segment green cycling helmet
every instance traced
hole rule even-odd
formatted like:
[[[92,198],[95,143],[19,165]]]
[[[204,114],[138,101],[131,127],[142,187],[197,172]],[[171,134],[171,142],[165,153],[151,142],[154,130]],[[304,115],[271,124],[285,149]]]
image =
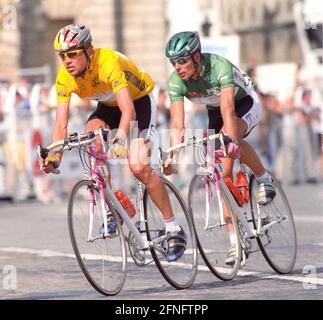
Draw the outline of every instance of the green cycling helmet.
[[[190,56],[195,52],[201,49],[201,45],[199,36],[199,32],[193,32],[188,31],[184,32],[180,32],[173,35],[169,40],[166,46],[165,51],[166,57],[170,59],[176,59],[182,57],[186,57]]]

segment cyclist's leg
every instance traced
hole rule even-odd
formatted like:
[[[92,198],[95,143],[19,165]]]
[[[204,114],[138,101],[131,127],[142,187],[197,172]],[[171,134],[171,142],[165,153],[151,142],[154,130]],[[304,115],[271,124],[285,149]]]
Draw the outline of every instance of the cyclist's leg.
[[[86,123],[85,130],[87,132],[96,130],[100,128],[109,128],[105,122],[103,120],[99,119],[92,119]],[[98,160],[98,165],[102,168],[99,170],[103,171],[102,173],[104,177],[104,180],[111,185],[111,177],[109,169],[105,161],[101,160]],[[95,146],[96,152],[101,153],[103,152],[103,147],[101,143],[100,137],[96,137],[95,144]]]
[[[138,180],[140,180],[145,185],[148,192],[150,196],[153,201],[163,214],[165,219],[168,220],[172,218],[173,216],[169,199],[164,185],[159,177],[152,169],[149,163],[150,156],[151,150],[150,141],[148,142],[141,138],[137,139],[133,139],[130,144],[129,155],[129,165],[132,172]]]
[[[100,128],[103,128],[112,130],[117,128],[121,117],[121,111],[117,108],[109,108],[99,103],[98,104],[97,108],[94,112],[89,118],[85,126],[86,132],[96,130]],[[111,174],[108,166],[106,162],[98,160],[98,165],[102,168],[99,168],[104,177],[105,182],[111,186]],[[115,221],[115,219],[111,213],[108,213],[107,216],[108,229],[108,233],[111,234],[115,233],[117,229],[117,224]],[[96,152],[103,152],[103,147],[101,143],[100,137],[96,137],[95,146]],[[101,226],[100,233],[104,233],[104,225]],[[123,225],[123,220],[119,214],[119,219]]]
[[[261,117],[261,106],[258,98],[255,92],[250,95],[252,96],[247,96],[238,102],[237,102],[235,106],[237,118],[238,133],[239,147],[241,155],[240,161],[250,167],[256,176],[263,174],[265,171],[265,169],[261,162],[261,161],[254,149],[247,141],[243,140],[252,130],[259,122]]]
[[[236,234],[235,236],[233,224],[231,220],[230,215],[224,201],[222,201],[224,209],[224,215],[225,217],[227,230],[229,234],[231,246],[228,251],[228,255],[226,261],[227,264],[230,265],[235,261],[237,254],[237,243],[238,239],[236,239]],[[223,169],[222,176],[225,182],[228,179],[233,181],[233,174],[232,169],[233,171],[234,160],[230,158],[222,158]],[[246,125],[244,121],[236,117],[237,124],[237,128],[239,147],[240,149],[241,142],[244,135],[246,131]],[[237,217],[234,211],[235,220],[237,221]],[[222,126],[222,132],[224,132],[224,128]]]
[[[133,139],[130,144],[129,155],[129,165],[130,169],[137,179],[141,181],[145,186],[148,193],[152,201],[163,215],[166,227],[166,232],[168,241],[167,260],[172,261],[176,260],[182,256],[185,250],[186,240],[186,235],[181,226],[179,226],[173,214],[169,197],[164,184],[156,173],[152,169],[149,163],[149,161],[151,150],[151,144],[140,137],[139,139]]]
[[[237,242],[238,240],[235,235],[234,228],[230,215],[229,210],[226,205],[226,203],[222,198],[222,204],[224,212],[224,216],[226,223],[226,228],[230,238],[230,242],[231,246],[228,250],[228,256],[226,260],[226,264],[231,264],[235,260],[237,252],[236,247],[237,249]],[[223,121],[222,116],[220,110],[215,110],[209,109],[208,112],[209,123],[208,128],[215,131],[217,133],[223,130]],[[224,171],[221,174],[224,180],[228,179],[232,179],[233,160],[228,158],[223,158],[225,159],[221,159],[223,166]],[[240,131],[238,127],[238,133]]]
[[[85,128],[85,132],[96,130],[100,128],[105,128],[111,130],[117,128],[121,117],[121,112],[119,108],[107,107],[101,103],[98,103],[96,110],[90,115],[86,123]],[[111,178],[109,169],[105,162],[103,163],[98,162],[99,165],[104,165],[105,170],[107,174],[105,178],[106,182],[108,182],[111,186]],[[97,152],[103,152],[103,147],[101,143],[100,137],[96,137],[95,146]]]
[[[241,156],[240,160],[248,166],[252,170],[256,177],[259,186],[258,193],[258,204],[263,205],[268,204],[274,198],[276,193],[275,188],[270,177],[253,147],[247,142],[243,138],[247,136],[255,126],[259,123],[261,115],[261,106],[256,93],[255,92],[250,95],[252,96],[247,96],[244,102],[240,104],[240,101],[236,107],[236,113],[238,117],[238,126],[247,128],[242,138],[240,138],[239,145]]]
[[[169,236],[169,245],[171,242],[171,250],[170,255],[179,254],[178,257],[184,253],[183,243],[185,243],[185,235],[182,229],[178,224],[173,214],[170,200],[166,189],[162,181],[155,171],[153,171],[150,165],[150,161],[153,144],[152,142],[154,133],[156,112],[156,106],[152,95],[149,95],[133,102],[134,103],[136,114],[136,119],[138,122],[138,128],[140,132],[140,137],[138,137],[138,130],[136,135],[133,127],[131,133],[132,138],[129,150],[129,167],[136,178],[144,184],[151,199],[163,215],[165,222],[166,232]]]
[[[150,165],[150,161],[153,145],[153,141],[155,133],[156,117],[156,105],[153,97],[151,94],[134,101],[134,105],[136,113],[136,121],[135,126],[132,126],[130,134],[131,140],[129,150],[129,165],[130,169],[137,179],[143,182],[152,200],[162,212],[166,220],[172,219],[173,215],[170,203],[166,189],[160,178],[152,169]]]

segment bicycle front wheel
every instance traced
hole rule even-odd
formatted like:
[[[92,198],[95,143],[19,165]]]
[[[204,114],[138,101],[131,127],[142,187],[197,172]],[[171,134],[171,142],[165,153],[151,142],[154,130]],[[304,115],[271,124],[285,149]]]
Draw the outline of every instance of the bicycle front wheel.
[[[264,227],[257,239],[258,244],[263,255],[270,266],[279,274],[286,274],[291,272],[295,266],[297,251],[297,242],[296,231],[291,209],[287,198],[280,184],[274,176],[269,172],[276,190],[276,197],[268,204],[263,206],[257,205],[257,199],[258,183],[253,175],[250,180],[251,200],[251,207],[254,226],[257,230],[259,223],[261,224],[260,229]]]
[[[112,205],[109,202],[105,208],[109,208],[117,224],[116,232],[106,237],[102,235],[103,216],[102,213],[101,199],[96,185],[90,180],[80,180],[74,187],[69,198],[68,207],[68,226],[74,252],[81,269],[86,278],[95,289],[102,294],[107,296],[117,294],[123,287],[126,279],[127,271],[127,260],[126,247],[121,225],[118,217]],[[91,215],[93,219],[92,230],[91,232]],[[91,213],[90,206],[93,206],[93,213]]]
[[[241,258],[241,248],[238,233],[237,223],[235,218],[229,201],[224,190],[221,189],[217,191],[212,177],[208,175],[195,175],[190,182],[188,203],[189,209],[192,214],[197,235],[198,246],[201,256],[211,272],[221,280],[230,280],[234,278],[239,270]],[[233,247],[236,251],[235,257],[228,264],[228,252]],[[229,230],[233,236],[235,241],[230,240]]]
[[[160,177],[164,184],[169,197],[173,213],[178,223],[182,228],[186,235],[186,249],[183,255],[175,261],[169,262],[166,259],[167,247],[167,242],[165,238],[165,224],[163,216],[161,212],[154,203],[145,189],[144,195],[144,208],[146,223],[147,241],[152,241],[154,244],[150,249],[153,258],[160,272],[167,282],[177,289],[184,289],[190,287],[193,283],[196,277],[198,264],[197,259],[197,248],[196,237],[193,224],[185,203],[180,194],[172,184],[167,179]]]

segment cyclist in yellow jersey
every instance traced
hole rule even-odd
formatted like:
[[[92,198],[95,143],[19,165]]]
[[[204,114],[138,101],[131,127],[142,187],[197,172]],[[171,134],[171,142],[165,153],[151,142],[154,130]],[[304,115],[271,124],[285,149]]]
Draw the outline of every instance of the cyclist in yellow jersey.
[[[151,140],[155,130],[156,107],[152,92],[154,83],[150,76],[124,55],[112,50],[100,48],[94,49],[92,45],[92,38],[89,28],[83,25],[70,24],[64,27],[57,33],[54,43],[54,47],[63,62],[56,79],[57,110],[52,136],[52,142],[67,138],[67,131],[69,115],[69,104],[72,92],[80,97],[98,101],[97,108],[89,118],[85,127],[86,131],[92,131],[101,127],[117,130],[109,151],[114,151],[116,156],[120,156],[125,150],[125,145],[130,129],[131,122],[136,121],[139,130],[131,130],[131,139],[128,154],[128,161],[130,169],[135,176],[144,183],[151,198],[163,214],[169,241],[168,261],[177,260],[185,251],[186,236],[183,230],[177,223],[173,215],[168,195],[165,187],[159,177],[152,169],[149,163],[152,144]],[[59,152],[47,158],[42,166],[44,172],[49,173],[59,166],[63,154]],[[108,168],[102,162],[101,166],[107,175],[109,175]],[[97,151],[102,151],[102,147],[98,140],[96,144]],[[111,220],[111,226],[115,226],[115,222]]]

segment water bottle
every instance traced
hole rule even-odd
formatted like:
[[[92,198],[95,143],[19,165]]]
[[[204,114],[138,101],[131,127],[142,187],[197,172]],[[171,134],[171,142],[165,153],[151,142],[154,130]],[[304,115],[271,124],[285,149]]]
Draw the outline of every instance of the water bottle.
[[[227,178],[226,177],[225,182],[231,193],[235,199],[239,206],[244,206],[242,205],[246,202],[244,198],[236,186],[232,181],[231,178]]]
[[[247,178],[244,172],[240,171],[238,171],[236,177],[236,185],[238,189],[242,195],[246,202],[250,201],[249,200],[249,197],[248,182]]]
[[[125,194],[119,189],[115,190],[115,195],[129,216],[131,218],[135,217],[136,213],[136,210],[134,206],[128,196]]]

